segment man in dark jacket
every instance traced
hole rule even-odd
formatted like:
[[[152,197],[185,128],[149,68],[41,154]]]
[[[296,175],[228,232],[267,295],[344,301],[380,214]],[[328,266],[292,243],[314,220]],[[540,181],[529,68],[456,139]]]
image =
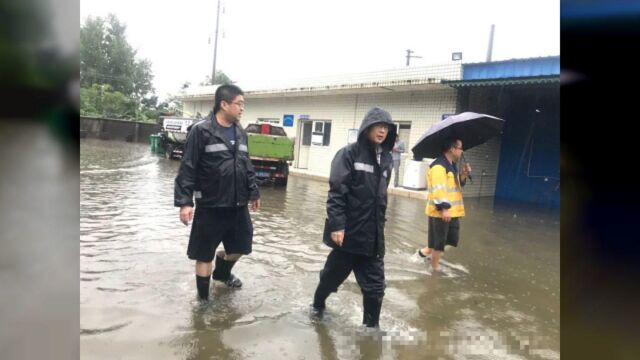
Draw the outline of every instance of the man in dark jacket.
[[[238,123],[244,109],[244,99],[242,90],[234,85],[222,85],[216,90],[214,110],[208,118],[192,126],[188,134],[183,158],[175,183],[174,205],[180,208],[180,221],[186,225],[193,219],[187,254],[190,259],[196,260],[196,281],[199,297],[204,300],[208,300],[210,278],[224,282],[227,286],[237,288],[242,287],[242,282],[230,271],[241,256],[251,253],[253,229],[248,207],[254,212],[260,208],[259,192],[255,180],[255,174],[248,154],[247,135]],[[216,255],[215,269],[212,274],[212,264],[214,253],[221,241],[224,246],[225,251],[219,251]],[[194,205],[193,198],[195,198],[196,208],[194,216]]]
[[[396,129],[389,113],[375,106],[365,116],[359,130],[357,142],[347,145],[337,152],[331,164],[330,183],[327,205],[327,219],[325,223],[323,240],[332,250],[320,275],[320,281],[315,293],[313,307],[317,314],[321,315],[325,307],[325,301],[331,292],[335,292],[353,270],[363,295],[363,324],[369,327],[377,327],[385,288],[383,259],[385,251],[384,237],[385,214],[387,202],[387,189],[392,167],[392,158],[390,153],[396,137]]]

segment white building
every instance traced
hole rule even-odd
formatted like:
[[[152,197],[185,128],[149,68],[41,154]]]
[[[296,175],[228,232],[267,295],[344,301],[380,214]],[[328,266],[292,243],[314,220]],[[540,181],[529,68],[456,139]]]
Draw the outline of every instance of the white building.
[[[337,151],[348,143],[350,132],[357,131],[366,112],[373,106],[379,106],[387,110],[398,125],[400,138],[405,142],[407,152],[403,154],[400,172],[402,175],[406,160],[412,158],[411,148],[422,134],[432,125],[446,116],[457,112],[457,94],[455,89],[442,81],[456,81],[462,79],[462,66],[458,63],[409,68],[304,80],[296,84],[270,84],[266,86],[244,87],[246,106],[242,121],[242,125],[259,121],[268,122],[283,126],[289,136],[295,138],[294,169],[304,169],[310,173],[328,178],[332,159]],[[493,183],[481,184],[476,182],[465,189],[469,196],[493,196],[500,146],[499,138],[486,144],[470,150],[465,156],[474,168],[493,176]],[[186,115],[194,116],[198,113],[205,116],[213,109],[215,86],[191,89],[182,98]],[[293,115],[293,122],[284,122],[285,115]]]

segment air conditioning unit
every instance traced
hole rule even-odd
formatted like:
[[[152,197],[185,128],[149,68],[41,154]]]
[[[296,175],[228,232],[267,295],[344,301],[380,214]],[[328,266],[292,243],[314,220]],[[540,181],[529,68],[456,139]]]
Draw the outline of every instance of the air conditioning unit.
[[[403,179],[403,187],[407,189],[416,190],[425,190],[427,186],[426,179],[426,174],[429,166],[434,159],[425,159],[425,161],[407,160],[405,164],[405,171]]]

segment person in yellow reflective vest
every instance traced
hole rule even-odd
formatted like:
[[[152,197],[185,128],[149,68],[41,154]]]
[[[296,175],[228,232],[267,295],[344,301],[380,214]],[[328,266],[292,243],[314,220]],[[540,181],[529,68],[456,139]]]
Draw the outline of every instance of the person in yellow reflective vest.
[[[462,190],[471,171],[471,166],[467,162],[460,173],[456,165],[459,161],[463,153],[463,145],[461,140],[457,139],[446,142],[443,148],[443,155],[432,162],[427,173],[428,193],[428,199],[425,212],[428,217],[428,246],[418,250],[418,255],[423,258],[431,257],[431,267],[434,272],[443,272],[439,264],[440,258],[446,245],[457,247],[459,240],[460,223],[459,219],[465,215]]]

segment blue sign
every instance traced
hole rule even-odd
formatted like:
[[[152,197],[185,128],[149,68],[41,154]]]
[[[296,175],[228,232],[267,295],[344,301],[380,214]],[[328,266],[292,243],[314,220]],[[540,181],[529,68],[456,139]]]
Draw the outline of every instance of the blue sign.
[[[293,127],[294,115],[289,114],[285,114],[284,116],[283,114],[283,126],[286,127]]]

